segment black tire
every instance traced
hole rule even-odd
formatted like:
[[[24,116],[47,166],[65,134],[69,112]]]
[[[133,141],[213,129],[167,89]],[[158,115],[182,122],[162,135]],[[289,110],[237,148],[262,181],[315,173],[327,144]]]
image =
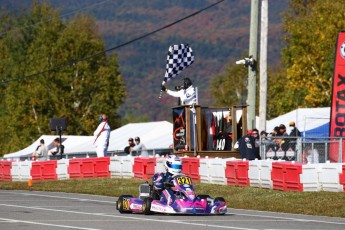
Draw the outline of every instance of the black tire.
[[[129,207],[126,207],[126,204],[124,208],[124,199],[127,198],[131,198],[134,196],[128,195],[122,195],[124,196],[120,196],[117,201],[116,208],[120,213],[130,213],[131,211],[130,212]]]
[[[216,197],[214,200],[214,202],[225,202],[225,199],[222,197]]]
[[[142,208],[142,212],[146,215],[151,215],[154,213],[150,210],[151,208],[151,202],[154,200],[150,197],[146,197],[143,201]]]
[[[152,199],[155,200],[160,200],[160,195],[158,191],[154,190],[153,189],[151,196]]]

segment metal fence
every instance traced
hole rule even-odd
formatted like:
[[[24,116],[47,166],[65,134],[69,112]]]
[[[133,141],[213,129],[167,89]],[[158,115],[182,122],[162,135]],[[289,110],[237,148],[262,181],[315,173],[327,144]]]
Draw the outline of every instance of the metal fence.
[[[260,149],[261,159],[273,159],[275,160],[280,159],[290,161],[294,161],[304,163],[323,163],[327,161],[338,162],[342,162],[343,138],[330,137],[300,137],[278,136],[275,136],[264,139],[261,139],[256,143]]]

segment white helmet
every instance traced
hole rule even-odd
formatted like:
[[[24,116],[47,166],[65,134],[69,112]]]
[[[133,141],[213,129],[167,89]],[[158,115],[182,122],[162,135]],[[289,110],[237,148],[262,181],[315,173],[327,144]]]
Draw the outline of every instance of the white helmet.
[[[164,165],[166,169],[166,171],[174,175],[179,174],[181,173],[182,169],[182,161],[178,156],[172,155],[168,155]]]

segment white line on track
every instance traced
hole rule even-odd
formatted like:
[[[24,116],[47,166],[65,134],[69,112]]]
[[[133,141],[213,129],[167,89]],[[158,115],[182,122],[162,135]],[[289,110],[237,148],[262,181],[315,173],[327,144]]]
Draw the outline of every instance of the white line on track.
[[[24,223],[36,225],[40,225],[47,226],[56,227],[72,229],[87,230],[99,230],[101,229],[88,228],[78,227],[66,225],[62,225],[52,224],[36,222],[30,221],[18,220],[14,219],[0,218],[1,221],[9,223]]]

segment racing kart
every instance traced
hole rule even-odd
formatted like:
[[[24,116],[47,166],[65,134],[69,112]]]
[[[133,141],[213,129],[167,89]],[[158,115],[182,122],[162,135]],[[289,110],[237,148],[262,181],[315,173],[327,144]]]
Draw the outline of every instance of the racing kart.
[[[120,213],[141,213],[148,215],[156,213],[175,214],[198,214],[202,215],[215,214],[222,215],[227,212],[227,204],[223,197],[212,198],[208,195],[196,195],[192,181],[190,177],[183,175],[178,175],[173,178],[171,182],[164,184],[165,189],[159,194],[157,190],[153,190],[153,186],[148,183],[142,184],[139,187],[139,198],[135,198],[130,195],[123,195],[118,198],[116,208]]]

